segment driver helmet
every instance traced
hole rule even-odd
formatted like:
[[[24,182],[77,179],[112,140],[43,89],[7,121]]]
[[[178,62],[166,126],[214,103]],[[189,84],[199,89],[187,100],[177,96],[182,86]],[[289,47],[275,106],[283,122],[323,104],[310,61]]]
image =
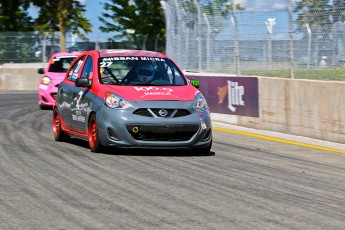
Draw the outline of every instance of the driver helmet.
[[[105,76],[110,74],[109,73],[107,69],[103,67],[100,67],[100,72],[101,76]]]
[[[149,63],[146,63],[138,67],[137,72],[138,80],[142,82],[148,82],[152,81],[152,80],[154,76],[154,70],[153,66]]]

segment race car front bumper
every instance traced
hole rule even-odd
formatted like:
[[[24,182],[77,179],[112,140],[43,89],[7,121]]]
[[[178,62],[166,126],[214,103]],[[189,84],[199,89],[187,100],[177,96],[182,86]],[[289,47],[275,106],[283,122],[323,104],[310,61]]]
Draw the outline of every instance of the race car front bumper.
[[[202,111],[198,111],[193,108],[191,102],[171,101],[155,101],[154,103],[146,101],[144,102],[132,102],[130,108],[120,110],[103,106],[96,115],[99,137],[103,145],[108,146],[112,146],[126,148],[201,148],[209,146],[212,139],[211,124],[210,115],[208,110]],[[168,111],[168,116],[164,117],[160,116],[157,111],[163,110]]]

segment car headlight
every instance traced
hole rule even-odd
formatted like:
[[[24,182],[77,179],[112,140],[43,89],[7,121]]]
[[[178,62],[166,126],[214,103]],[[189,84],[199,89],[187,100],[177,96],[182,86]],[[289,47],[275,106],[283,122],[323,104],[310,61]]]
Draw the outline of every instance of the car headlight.
[[[50,77],[46,76],[45,76],[41,79],[41,83],[45,85],[47,85],[51,84],[52,81]]]
[[[198,93],[195,97],[193,103],[193,108],[197,110],[198,111],[205,111],[209,109],[205,98],[204,97],[201,93]]]
[[[123,98],[112,93],[108,92],[107,92],[105,96],[105,103],[108,107],[116,109],[125,109],[130,107],[130,104]]]

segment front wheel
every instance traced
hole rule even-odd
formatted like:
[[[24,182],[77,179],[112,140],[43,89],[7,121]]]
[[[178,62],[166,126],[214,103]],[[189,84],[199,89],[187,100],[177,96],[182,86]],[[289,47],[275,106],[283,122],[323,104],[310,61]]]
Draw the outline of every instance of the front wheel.
[[[92,114],[89,120],[88,131],[88,139],[89,145],[91,152],[100,152],[102,148],[98,133],[98,128],[96,118],[96,114]]]
[[[197,148],[193,149],[193,153],[196,154],[201,155],[205,155],[209,154],[212,147],[212,139],[210,143],[207,147],[201,148]]]
[[[47,110],[51,109],[51,107],[42,105],[43,104],[39,104],[39,109],[42,110]]]

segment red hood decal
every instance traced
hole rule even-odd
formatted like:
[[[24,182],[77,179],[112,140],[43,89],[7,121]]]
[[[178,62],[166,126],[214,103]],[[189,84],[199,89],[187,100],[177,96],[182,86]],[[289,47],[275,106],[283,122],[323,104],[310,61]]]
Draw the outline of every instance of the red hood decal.
[[[190,85],[180,86],[114,86],[104,85],[104,90],[118,95],[129,101],[152,100],[171,100],[186,101],[190,101],[194,100],[196,93],[199,92],[196,88]]]

